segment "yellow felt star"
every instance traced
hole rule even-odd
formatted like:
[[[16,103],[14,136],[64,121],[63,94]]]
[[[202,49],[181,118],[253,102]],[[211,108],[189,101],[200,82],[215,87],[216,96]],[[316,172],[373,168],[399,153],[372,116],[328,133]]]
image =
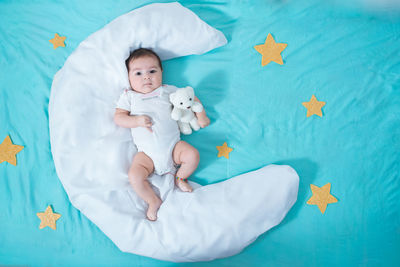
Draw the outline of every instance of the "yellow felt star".
[[[225,143],[221,146],[216,146],[219,152],[218,155],[218,157],[222,157],[223,156],[228,159],[229,159],[229,154],[233,149],[229,147],[228,147],[226,142],[223,142]]]
[[[4,140],[2,144],[0,144],[0,163],[6,161],[15,166],[16,166],[17,163],[16,158],[16,154],[20,152],[24,147],[19,145],[14,145],[11,140],[9,135]]]
[[[332,203],[336,203],[338,200],[333,196],[330,193],[331,184],[329,183],[321,187],[318,187],[312,184],[310,184],[310,185],[313,195],[307,202],[307,204],[312,205],[317,205],[321,212],[322,213],[324,213],[326,209],[328,204]]]
[[[283,66],[283,62],[282,58],[281,53],[287,46],[287,44],[283,43],[276,43],[274,39],[270,33],[269,33],[266,40],[264,44],[254,46],[255,49],[261,54],[262,54],[262,63],[261,61],[262,66],[264,66],[268,64],[272,61],[273,61]]]
[[[59,214],[53,213],[51,206],[48,206],[45,211],[46,212],[37,213],[37,216],[40,218],[41,222],[40,226],[38,227],[41,229],[47,226],[48,226],[54,230],[56,230],[56,221],[62,216]]]
[[[322,108],[326,103],[327,102],[320,101],[319,102],[313,94],[309,102],[303,102],[302,105],[307,108],[307,117],[309,117],[315,114],[321,117],[322,117]]]
[[[65,47],[64,40],[65,42],[66,37],[64,36],[60,36],[56,33],[55,32],[55,36],[54,38],[49,40],[49,43],[50,41],[53,45],[54,50],[55,49],[61,46],[61,47]]]

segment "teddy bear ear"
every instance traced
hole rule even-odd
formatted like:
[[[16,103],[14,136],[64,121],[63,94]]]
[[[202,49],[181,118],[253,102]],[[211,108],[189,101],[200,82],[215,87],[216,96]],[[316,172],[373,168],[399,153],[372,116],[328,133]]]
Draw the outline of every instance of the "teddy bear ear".
[[[185,88],[186,92],[189,92],[187,93],[193,96],[194,96],[194,89],[192,87],[188,86]]]
[[[170,101],[170,102],[174,103],[174,100],[176,93],[171,93],[169,97]]]

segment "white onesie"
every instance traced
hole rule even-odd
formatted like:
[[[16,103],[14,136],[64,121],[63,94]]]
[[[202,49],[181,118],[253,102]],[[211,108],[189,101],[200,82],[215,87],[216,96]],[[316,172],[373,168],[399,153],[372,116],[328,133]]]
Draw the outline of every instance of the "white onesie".
[[[163,85],[150,93],[146,94],[139,93],[132,90],[126,90],[121,94],[116,107],[125,110],[130,111],[130,115],[146,115],[150,117],[152,121],[152,133],[144,127],[131,128],[131,134],[139,152],[143,152],[153,160],[155,173],[161,175],[170,172],[175,174],[176,168],[172,156],[173,150],[176,144],[180,139],[180,133],[177,122],[171,118],[172,105],[169,100],[169,94],[174,92],[179,88],[169,85]]]

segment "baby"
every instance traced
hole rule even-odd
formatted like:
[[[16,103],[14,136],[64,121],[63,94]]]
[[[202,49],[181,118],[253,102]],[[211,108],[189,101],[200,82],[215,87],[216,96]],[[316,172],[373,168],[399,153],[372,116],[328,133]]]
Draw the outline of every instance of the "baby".
[[[171,118],[172,105],[169,100],[169,94],[174,92],[179,88],[168,85],[162,85],[162,65],[159,56],[150,49],[140,48],[132,52],[126,62],[131,90],[125,90],[118,100],[114,118],[115,123],[121,127],[130,128],[133,139],[138,149],[138,153],[134,157],[128,173],[129,180],[134,190],[148,205],[147,218],[152,221],[157,220],[157,212],[162,202],[152,188],[147,180],[148,176],[154,172],[159,175],[170,173],[176,177],[175,183],[179,189],[185,192],[191,192],[192,188],[187,182],[187,178],[195,171],[199,162],[199,153],[195,148],[186,142],[180,140],[180,133],[177,122]],[[196,114],[200,127],[203,128],[209,125],[210,121],[204,110]],[[175,167],[180,165],[177,173]],[[195,101],[199,101],[195,96]]]

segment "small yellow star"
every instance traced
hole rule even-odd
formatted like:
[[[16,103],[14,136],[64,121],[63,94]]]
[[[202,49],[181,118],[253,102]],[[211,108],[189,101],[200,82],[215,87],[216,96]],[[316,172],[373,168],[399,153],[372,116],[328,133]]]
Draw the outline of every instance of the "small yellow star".
[[[2,144],[0,144],[0,163],[6,161],[15,166],[16,166],[17,163],[16,158],[16,154],[20,152],[24,147],[19,145],[14,145],[11,140],[9,135],[4,140]]]
[[[56,33],[55,32],[55,36],[54,38],[49,40],[49,43],[50,41],[53,45],[54,50],[55,49],[61,46],[61,47],[65,47],[64,40],[65,42],[66,37],[64,36],[60,36]]]
[[[326,103],[327,102],[320,101],[319,102],[313,94],[309,102],[303,102],[302,105],[307,108],[307,117],[309,117],[315,114],[321,117],[322,117],[322,108]]]
[[[273,61],[281,65],[283,65],[284,64],[282,58],[281,53],[287,46],[287,44],[283,43],[276,43],[274,39],[270,33],[269,33],[266,40],[264,44],[254,46],[255,49],[261,54],[262,54],[262,63],[261,61],[262,66],[264,66],[268,64],[272,61]]]
[[[223,156],[228,159],[229,159],[229,154],[233,149],[229,147],[228,147],[226,142],[223,142],[225,143],[221,146],[216,146],[219,152],[218,155],[218,157],[222,157]]]
[[[312,205],[317,205],[321,212],[322,213],[324,213],[326,209],[328,204],[338,202],[338,200],[333,196],[330,193],[331,184],[329,183],[322,187],[318,187],[312,184],[310,184],[310,185],[313,195],[307,202],[307,204]]]
[[[41,229],[47,226],[48,226],[54,230],[56,230],[56,221],[62,216],[59,214],[53,213],[51,206],[48,206],[45,211],[46,212],[38,213],[37,212],[37,216],[40,218],[41,222],[40,226],[38,227]]]

